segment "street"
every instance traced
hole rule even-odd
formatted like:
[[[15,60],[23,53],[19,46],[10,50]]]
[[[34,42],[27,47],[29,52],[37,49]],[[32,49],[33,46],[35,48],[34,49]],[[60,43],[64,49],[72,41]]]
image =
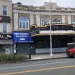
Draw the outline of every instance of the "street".
[[[75,73],[75,58],[65,58],[61,59],[55,59],[47,60],[33,61],[25,62],[21,63],[9,64],[0,64],[0,75],[74,75]]]

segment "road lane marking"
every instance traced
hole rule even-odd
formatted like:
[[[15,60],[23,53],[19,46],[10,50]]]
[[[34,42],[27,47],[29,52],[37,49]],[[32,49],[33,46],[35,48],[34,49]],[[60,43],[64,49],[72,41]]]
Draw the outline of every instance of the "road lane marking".
[[[8,73],[0,74],[1,75],[8,75],[17,74],[21,74],[33,72],[38,72],[50,70],[60,69],[67,68],[75,68],[75,65],[70,65],[72,66],[63,66],[51,68],[47,68],[34,70],[30,70],[26,71],[16,72]]]
[[[13,67],[1,68],[0,69],[0,70],[11,69],[23,68],[28,67],[32,67],[41,66],[53,64],[59,64],[64,63],[71,62],[73,61],[67,61],[63,62],[57,62],[51,63],[41,64],[31,65],[23,66]]]

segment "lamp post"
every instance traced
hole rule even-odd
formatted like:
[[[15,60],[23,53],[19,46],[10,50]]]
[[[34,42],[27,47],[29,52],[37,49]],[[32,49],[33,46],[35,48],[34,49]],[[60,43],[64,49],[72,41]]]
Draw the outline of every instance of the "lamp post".
[[[50,4],[49,8],[50,7],[49,11],[49,15],[50,21],[49,19],[50,29],[50,56],[53,56],[52,47],[52,41],[51,30],[51,0],[50,1],[50,2],[49,6]]]

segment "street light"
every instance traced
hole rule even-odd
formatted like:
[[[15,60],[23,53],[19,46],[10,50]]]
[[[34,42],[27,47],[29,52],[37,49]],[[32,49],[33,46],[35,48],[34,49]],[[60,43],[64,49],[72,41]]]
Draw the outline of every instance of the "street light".
[[[49,15],[50,21],[49,19],[50,29],[50,56],[53,56],[52,47],[52,41],[51,30],[51,0],[50,1],[50,2],[49,6],[50,4],[49,8],[50,7],[49,11]]]

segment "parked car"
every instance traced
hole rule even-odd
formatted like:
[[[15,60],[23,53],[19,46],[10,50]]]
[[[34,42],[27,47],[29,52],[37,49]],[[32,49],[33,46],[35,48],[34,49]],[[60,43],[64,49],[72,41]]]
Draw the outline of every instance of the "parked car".
[[[67,43],[67,46],[66,53],[68,57],[75,57],[75,43]]]

